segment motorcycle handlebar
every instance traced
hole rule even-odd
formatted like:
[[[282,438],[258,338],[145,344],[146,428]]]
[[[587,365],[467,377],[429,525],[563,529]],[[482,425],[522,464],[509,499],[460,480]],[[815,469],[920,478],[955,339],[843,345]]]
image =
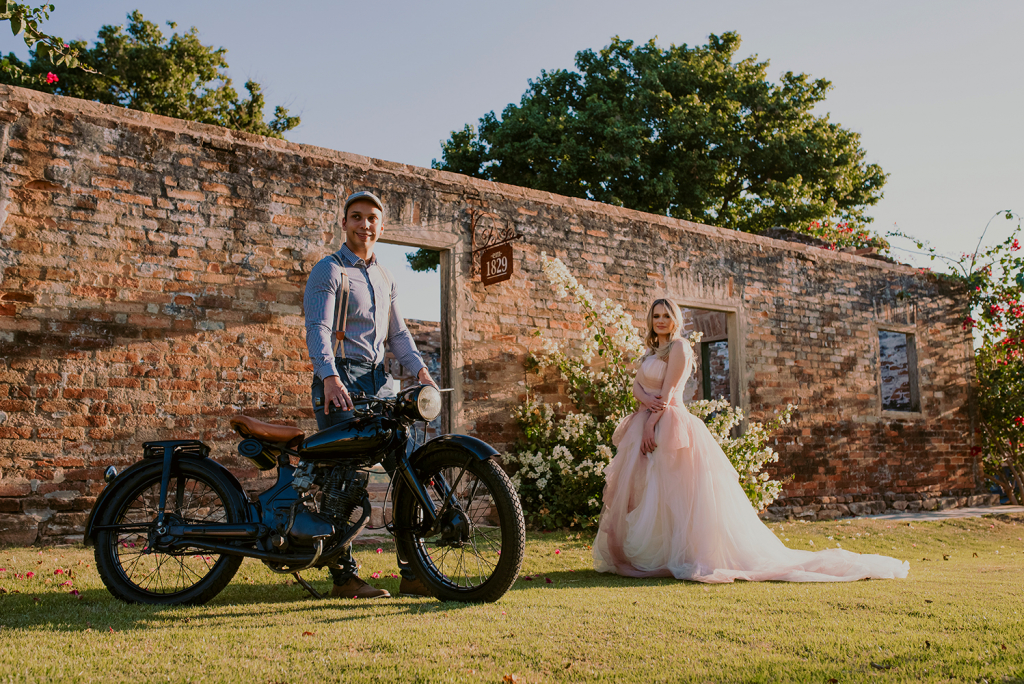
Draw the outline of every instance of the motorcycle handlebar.
[[[393,408],[398,397],[384,398],[369,395],[364,392],[358,392],[350,396],[354,407],[357,404],[372,405],[376,404],[391,408]],[[440,388],[437,390],[441,393],[453,392],[454,388]]]

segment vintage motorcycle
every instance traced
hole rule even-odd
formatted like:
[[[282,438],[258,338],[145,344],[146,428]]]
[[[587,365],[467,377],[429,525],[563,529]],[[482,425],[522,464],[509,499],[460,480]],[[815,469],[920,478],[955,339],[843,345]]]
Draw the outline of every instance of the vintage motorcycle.
[[[143,459],[119,474],[111,466],[104,477],[108,483],[97,499],[85,528],[85,543],[94,543],[97,568],[110,593],[126,602],[154,604],[203,604],[227,586],[245,557],[260,559],[276,573],[290,574],[315,597],[322,597],[298,572],[331,565],[367,525],[372,511],[367,489],[368,469],[381,462],[392,474],[392,517],[388,525],[402,557],[439,600],[483,602],[499,600],[517,579],[524,555],[525,527],[521,504],[509,478],[493,459],[497,452],[482,440],[462,435],[443,435],[428,441],[407,456],[408,432],[416,421],[434,419],[441,411],[441,393],[431,385],[420,385],[405,390],[391,400],[355,395],[356,408],[352,419],[306,437],[301,430],[235,415],[230,424],[242,436],[237,451],[263,471],[278,467],[276,484],[251,501],[234,475],[209,457],[210,447],[198,440],[158,441],[143,444]]]

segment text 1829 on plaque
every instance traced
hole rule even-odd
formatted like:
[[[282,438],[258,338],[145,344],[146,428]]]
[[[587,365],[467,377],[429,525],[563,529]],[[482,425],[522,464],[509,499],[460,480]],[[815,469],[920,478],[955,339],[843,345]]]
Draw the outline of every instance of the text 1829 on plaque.
[[[481,254],[481,281],[484,286],[495,284],[510,279],[513,273],[513,248],[511,244],[504,244],[484,249]]]

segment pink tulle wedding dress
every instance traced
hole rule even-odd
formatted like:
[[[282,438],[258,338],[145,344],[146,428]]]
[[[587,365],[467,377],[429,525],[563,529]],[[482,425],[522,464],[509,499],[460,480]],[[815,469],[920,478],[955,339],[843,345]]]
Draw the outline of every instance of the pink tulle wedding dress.
[[[671,577],[710,583],[731,582],[738,579],[752,581],[834,582],[876,578],[902,578],[908,575],[909,563],[885,556],[853,553],[839,548],[814,552],[787,548],[760,519],[740,486],[737,472],[702,421],[688,412],[682,401],[682,382],[679,389],[656,427],[656,449],[650,454],[640,453],[646,414],[640,413],[625,418],[614,433],[617,454],[606,469],[606,485],[598,535],[593,546],[595,570],[633,577]],[[636,379],[650,394],[661,395],[667,364],[653,355],[644,358]],[[692,371],[693,353],[685,341],[686,366],[685,379]]]

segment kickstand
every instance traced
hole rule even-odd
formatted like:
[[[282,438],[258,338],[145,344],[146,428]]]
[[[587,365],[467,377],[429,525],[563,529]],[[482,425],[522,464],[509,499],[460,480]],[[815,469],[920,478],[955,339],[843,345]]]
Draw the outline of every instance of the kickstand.
[[[324,599],[325,597],[300,576],[299,572],[294,572],[293,575],[298,583],[315,598],[320,599]]]

